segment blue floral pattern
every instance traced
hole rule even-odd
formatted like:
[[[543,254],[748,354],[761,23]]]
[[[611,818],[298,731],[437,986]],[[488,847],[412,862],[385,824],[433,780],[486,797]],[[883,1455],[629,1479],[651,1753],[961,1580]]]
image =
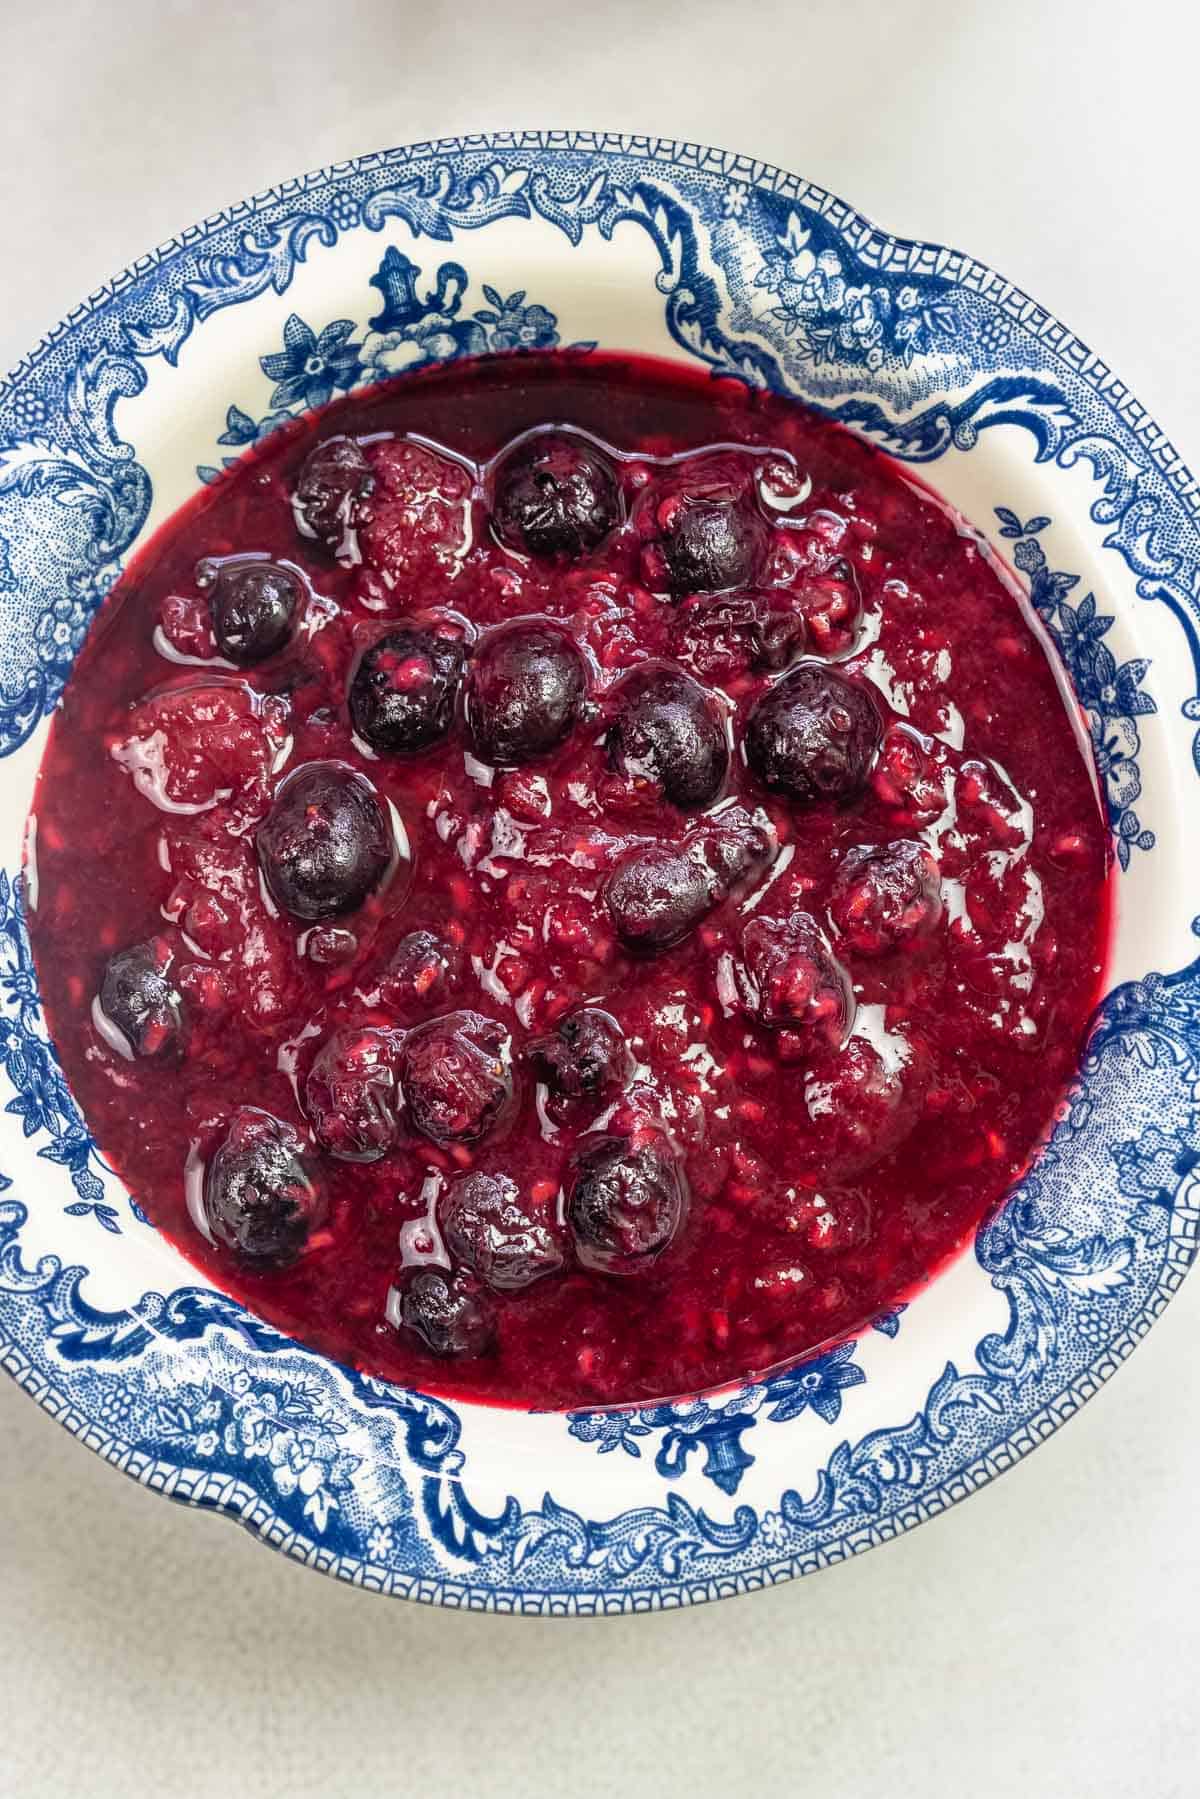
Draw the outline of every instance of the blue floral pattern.
[[[261,357],[260,364],[265,375],[278,384],[271,396],[271,407],[282,410],[315,408],[327,404],[335,390],[347,391],[359,374],[361,345],[348,341],[354,329],[353,320],[340,320],[330,323],[317,335],[294,313],[284,324],[282,351]]]
[[[644,1438],[658,1436],[655,1471],[671,1480],[686,1472],[691,1453],[703,1451],[699,1471],[729,1494],[734,1492],[754,1460],[740,1440],[760,1413],[768,1422],[785,1423],[809,1411],[831,1428],[840,1419],[845,1391],[865,1383],[866,1374],[854,1359],[856,1344],[851,1341],[743,1388],[729,1398],[668,1403],[636,1410],[583,1411],[567,1415],[570,1435],[595,1447],[602,1456],[619,1449],[633,1458],[641,1458]],[[873,1328],[889,1338],[897,1334],[902,1307],[875,1320]]]
[[[813,234],[797,212],[792,212],[782,233],[765,255],[754,284],[775,299],[768,316],[778,321],[786,337],[796,339],[802,356],[816,365],[837,362],[858,363],[875,373],[891,358],[908,368],[917,355],[950,343],[959,334],[960,318],[956,296],[907,282],[897,287],[888,282],[848,279],[845,253],[831,247],[819,248],[812,242]]]
[[[66,1169],[78,1198],[63,1209],[71,1217],[91,1216],[109,1233],[120,1234],[117,1209],[107,1203],[96,1147],[45,1036],[31,950],[23,916],[20,885],[0,869],[0,1063],[13,1092],[3,1111],[19,1120],[23,1137],[45,1135],[47,1141],[38,1148],[39,1157]],[[11,1183],[3,1178],[0,1191]]]
[[[1148,851],[1155,845],[1154,832],[1143,827],[1133,806],[1143,791],[1138,765],[1141,742],[1137,720],[1158,710],[1153,697],[1142,689],[1151,664],[1139,657],[1119,665],[1105,641],[1115,619],[1098,611],[1093,593],[1075,601],[1070,597],[1079,582],[1076,575],[1050,569],[1039,537],[1053,522],[1043,515],[1022,522],[1010,508],[997,507],[1001,537],[1013,541],[1013,562],[1029,581],[1031,602],[1058,644],[1076,692],[1086,712],[1096,766],[1102,780],[1120,866],[1127,869],[1133,849]]]
[[[485,282],[480,289],[486,304],[468,315],[462,311],[469,280],[461,264],[445,261],[437,268],[432,286],[422,297],[418,288],[420,267],[393,247],[386,252],[370,283],[379,290],[383,303],[359,342],[353,320],[335,320],[317,332],[295,313],[287,319],[282,350],[259,357],[263,374],[276,384],[268,402],[270,409],[257,419],[237,405],[229,407],[220,443],[240,450],[259,442],[301,412],[326,404],[335,393],[465,355],[551,348],[559,343],[556,316],[542,304],[528,303],[524,289],[505,296]],[[196,472],[208,484],[218,479],[220,468],[203,464]],[[225,457],[221,466],[228,467],[236,458]]]
[[[0,885],[0,1061],[9,1092],[0,1184],[0,1356],[45,1404],[140,1480],[234,1516],[299,1557],[353,1580],[444,1603],[574,1610],[633,1608],[735,1592],[880,1542],[990,1477],[1076,1408],[1146,1329],[1192,1263],[1200,1220],[1200,964],[1130,980],[1103,1002],[1084,1067],[1043,1156],[976,1244],[977,1285],[993,1308],[989,1328],[938,1369],[921,1365],[920,1339],[884,1317],[860,1340],[728,1396],[567,1419],[575,1494],[531,1492],[528,1469],[512,1464],[508,1492],[472,1434],[471,1410],[374,1382],[298,1347],[208,1286],[183,1287],[105,1311],[90,1295],[91,1268],[125,1267],[141,1214],[120,1209],[45,1039],[14,876]],[[1022,295],[955,252],[885,238],[834,201],[782,174],[681,146],[534,134],[393,153],[279,191],[203,228],[82,308],[0,391],[1,755],[19,747],[58,700],[81,634],[138,537],[151,506],[151,476],[117,426],[148,380],[174,368],[189,338],[226,308],[263,304],[262,390],[227,411],[221,448],[240,451],[320,396],[439,358],[565,339],[571,283],[537,297],[484,281],[472,234],[536,219],[571,247],[637,232],[653,254],[663,329],[676,348],[722,375],[799,392],[895,455],[918,464],[974,448],[995,424],[1014,428],[1070,513],[1063,473],[1087,465],[1087,508],[1121,599],[1112,616],[1051,560],[1050,518],[998,511],[999,523],[1086,706],[1123,866],[1152,866],[1158,785],[1149,754],[1187,737],[1136,647],[1137,600],[1171,615],[1182,636],[1180,667],[1200,684],[1200,501],[1166,438]],[[387,234],[372,280],[380,305],[334,321],[281,301],[312,255],[350,232]],[[921,1397],[908,1415],[886,1415],[895,1367],[921,1379]],[[1183,702],[1184,720],[1200,728],[1200,691]]]
[[[183,1384],[157,1404],[147,1442],[168,1448],[181,1443],[203,1462],[219,1458],[224,1466],[237,1466],[281,1504],[285,1514],[294,1511],[319,1537],[324,1535],[362,1460],[342,1447],[347,1428],[320,1391],[302,1382],[254,1381],[244,1369],[233,1374],[227,1392],[216,1388],[210,1380]]]

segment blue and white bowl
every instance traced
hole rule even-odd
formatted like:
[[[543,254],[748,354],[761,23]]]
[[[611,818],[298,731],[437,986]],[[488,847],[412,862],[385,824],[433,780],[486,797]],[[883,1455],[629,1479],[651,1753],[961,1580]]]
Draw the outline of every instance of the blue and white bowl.
[[[584,134],[526,133],[416,145],[304,177],[234,207],[145,257],[89,298],[0,385],[0,1207],[0,1363],[64,1426],[125,1472],[173,1498],[223,1512],[301,1561],[372,1589],[472,1609],[573,1613],[653,1609],[732,1594],[818,1568],[911,1528],[1003,1470],[1068,1417],[1136,1344],[1181,1281],[1195,1253],[1200,1145],[1200,924],[1191,818],[1200,799],[1200,500],[1195,482],[1161,430],[1104,363],[1036,302],[963,253],[890,237],[827,192],[752,160],[684,144]],[[441,1401],[358,1376],[285,1338],[198,1277],[102,1163],[47,1041],[23,918],[22,835],[48,719],[95,611],[132,550],[223,463],[287,418],[346,389],[467,352],[583,343],[662,354],[796,394],[920,470],[1021,571],[1088,713],[1120,868],[1112,986],[1048,1149],[974,1247],[910,1305],[851,1344],[729,1396],[620,1413],[528,1414]]]

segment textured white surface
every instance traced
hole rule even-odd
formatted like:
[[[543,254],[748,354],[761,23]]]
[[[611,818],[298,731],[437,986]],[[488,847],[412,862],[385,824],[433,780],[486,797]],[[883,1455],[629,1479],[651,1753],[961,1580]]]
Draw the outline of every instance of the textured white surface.
[[[690,1614],[573,1624],[464,1618],[377,1601],[289,1565],[224,1524],[177,1509],[123,1481],[0,1381],[0,1796],[124,1795],[170,1786],[194,1799],[410,1792],[728,1794],[1023,1799],[1070,1790],[1098,1799],[1191,1799],[1198,1787],[1200,1384],[1193,1378],[1200,1286],[1196,1276],[1114,1384],[1028,1463],[931,1527],[813,1581]],[[1200,245],[1195,222],[1196,9],[1186,4],[995,0],[761,0],[753,9],[695,0],[686,13],[633,0],[604,7],[355,0],[193,6],[182,0],[0,7],[0,197],[5,211],[0,358],[5,367],[83,292],[191,219],[299,170],[395,142],[490,126],[569,124],[656,132],[749,150],[830,186],[896,231],[964,246],[1020,282],[1105,353],[1194,463],[1200,458]]]

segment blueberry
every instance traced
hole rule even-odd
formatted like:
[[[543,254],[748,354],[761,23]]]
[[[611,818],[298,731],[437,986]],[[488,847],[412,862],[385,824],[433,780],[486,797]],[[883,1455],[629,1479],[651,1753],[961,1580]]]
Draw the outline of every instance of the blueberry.
[[[605,1135],[586,1142],[575,1157],[565,1214],[581,1264],[607,1274],[632,1274],[649,1265],[667,1246],[678,1232],[687,1208],[687,1186],[678,1158],[660,1131],[644,1128],[631,1136]]]
[[[633,1062],[621,1028],[608,1012],[594,1006],[582,1006],[567,1014],[559,1023],[553,1035],[535,1041],[528,1047],[539,1075],[552,1092],[567,1098],[594,1097],[625,1086]]]
[[[693,832],[679,843],[647,845],[627,851],[617,862],[606,886],[605,899],[612,921],[627,949],[654,952],[671,946],[688,934],[706,914],[764,862],[770,850],[770,839],[740,807],[708,826]]]
[[[725,592],[752,584],[764,560],[768,542],[768,524],[757,508],[745,476],[731,464],[729,468],[698,469],[675,480],[651,503],[656,542],[652,545],[647,569],[653,585],[664,585],[672,596]]]
[[[882,727],[878,709],[867,688],[820,664],[804,663],[785,676],[762,696],[746,721],[745,752],[748,765],[765,786],[807,805],[850,802],[863,788],[879,745]]]
[[[711,695],[681,669],[651,665],[633,672],[621,681],[614,696],[618,709],[606,740],[611,759],[625,777],[658,786],[668,801],[686,810],[709,806],[720,792],[727,774],[729,757],[725,723]]]
[[[319,1053],[305,1083],[304,1108],[320,1145],[336,1158],[367,1163],[386,1155],[397,1141],[400,1098],[396,1067],[396,1042],[391,1034],[374,1028],[348,1026],[331,1035]]]
[[[318,539],[335,552],[342,548],[356,524],[358,504],[372,491],[373,477],[366,456],[356,440],[345,436],[335,436],[320,443],[309,453],[299,472],[292,498],[293,513],[298,530],[306,537]]]
[[[293,621],[303,599],[303,586],[297,574],[270,561],[252,561],[220,566],[210,593],[210,610],[215,641],[221,656],[243,667],[258,663],[281,649],[290,637]]]
[[[515,1291],[561,1268],[563,1251],[553,1231],[524,1208],[516,1182],[509,1175],[472,1172],[456,1179],[437,1202],[437,1223],[446,1247],[455,1263],[465,1266],[495,1291]]]
[[[441,1003],[457,982],[460,958],[440,937],[428,930],[415,930],[407,934],[396,947],[380,980],[380,1000],[392,1010],[402,1012],[431,1008]]]
[[[496,1322],[490,1305],[476,1278],[463,1270],[453,1274],[432,1266],[408,1270],[403,1277],[395,1313],[401,1326],[416,1335],[433,1354],[447,1359],[483,1356],[494,1347]]]
[[[493,1128],[513,1096],[513,1082],[507,1054],[507,1032],[499,1023],[470,1011],[458,1011],[439,1017],[410,1031],[403,1044],[400,1067],[401,1084],[412,1126],[437,1143],[475,1142]]]
[[[537,557],[558,559],[577,556],[595,547],[621,520],[621,499],[616,473],[610,461],[594,446],[573,434],[544,432],[515,446],[500,457],[495,470],[492,523],[497,538],[508,548]]]
[[[495,766],[516,765],[551,752],[569,736],[583,706],[587,685],[586,668],[580,649],[559,629],[538,623],[522,623],[504,627],[489,636],[476,655],[467,684],[467,719],[476,751],[485,762]]]
[[[281,785],[268,815],[257,831],[256,848],[265,883],[277,904],[296,918],[315,921],[355,910],[381,882],[396,852],[382,806],[369,782],[344,765],[336,762],[315,762],[300,768]]]
[[[799,911],[784,920],[755,914],[742,930],[740,982],[747,1009],[765,1027],[809,1034],[834,1049],[844,1043],[853,1020],[855,1007],[850,980],[826,942],[814,917]]]
[[[943,915],[938,865],[925,847],[914,840],[900,839],[880,847],[859,847],[850,849],[837,872],[830,903],[831,919],[848,948],[864,956],[881,955],[929,936]]]
[[[183,1023],[182,999],[170,978],[172,955],[166,944],[159,940],[138,944],[114,954],[107,963],[93,1014],[97,1028],[110,1046],[129,1059],[140,1058],[170,1061],[180,1052]]]
[[[357,666],[349,687],[349,710],[355,731],[371,748],[386,754],[424,750],[444,738],[452,727],[456,699],[466,656],[461,642],[410,621],[402,621],[366,650]]]
[[[203,1211],[212,1237],[250,1263],[281,1267],[295,1260],[304,1249],[311,1232],[323,1222],[328,1208],[324,1187],[301,1138],[292,1126],[258,1108],[244,1107],[235,1113],[225,1138],[208,1164],[203,1187]]]
[[[606,904],[615,927],[625,946],[631,950],[654,951],[670,947],[689,933],[713,905],[713,884],[704,863],[683,845],[650,845],[627,851],[616,864],[605,891]]]

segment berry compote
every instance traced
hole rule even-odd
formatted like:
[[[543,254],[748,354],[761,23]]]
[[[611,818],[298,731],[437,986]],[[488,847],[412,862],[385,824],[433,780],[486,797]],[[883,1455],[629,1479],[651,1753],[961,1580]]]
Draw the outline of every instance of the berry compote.
[[[462,363],[374,387],[281,429],[168,522],[118,583],[80,655],[55,719],[37,789],[35,953],[61,1063],[101,1146],[151,1217],[215,1280],[290,1333],[378,1376],[468,1396],[552,1409],[679,1395],[759,1372],[858,1330],[933,1273],[1028,1165],[1075,1070],[1106,957],[1107,835],[1078,718],[1030,610],[969,529],[883,457],[795,403],[634,358],[549,352]]]

